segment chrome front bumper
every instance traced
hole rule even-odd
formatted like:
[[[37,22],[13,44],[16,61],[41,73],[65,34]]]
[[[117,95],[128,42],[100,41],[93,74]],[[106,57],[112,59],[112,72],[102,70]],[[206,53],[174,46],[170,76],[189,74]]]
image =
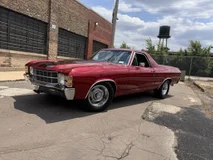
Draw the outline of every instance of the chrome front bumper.
[[[27,74],[24,74],[25,80],[31,83],[34,87],[34,91],[37,93],[43,92],[46,93],[54,95],[62,96],[66,98],[68,100],[74,100],[75,96],[75,88],[66,88],[63,86],[49,84],[45,84],[43,83],[37,82],[30,78],[31,77]]]

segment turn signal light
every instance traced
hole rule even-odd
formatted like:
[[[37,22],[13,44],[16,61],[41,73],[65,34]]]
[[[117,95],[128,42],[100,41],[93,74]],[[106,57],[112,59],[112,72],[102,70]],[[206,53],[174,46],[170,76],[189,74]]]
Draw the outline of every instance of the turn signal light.
[[[67,85],[67,87],[72,87],[72,82],[68,82]]]
[[[68,87],[72,87],[73,83],[72,84],[73,78],[71,76],[67,76],[65,80],[66,82],[66,86]]]

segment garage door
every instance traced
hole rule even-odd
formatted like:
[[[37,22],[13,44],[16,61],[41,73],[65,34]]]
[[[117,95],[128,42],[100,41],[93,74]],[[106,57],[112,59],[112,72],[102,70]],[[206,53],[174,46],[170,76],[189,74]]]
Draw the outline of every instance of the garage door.
[[[43,22],[27,16],[18,13],[4,8],[0,6],[0,48],[20,51],[31,52],[40,53],[44,54],[47,53],[47,24]]]
[[[101,43],[97,41],[93,41],[93,54],[94,54],[98,51],[104,48],[108,48],[108,45]]]
[[[58,49],[58,55],[61,56],[67,57],[78,58],[84,59],[86,54],[85,55],[87,38],[68,31],[60,28],[59,31]]]

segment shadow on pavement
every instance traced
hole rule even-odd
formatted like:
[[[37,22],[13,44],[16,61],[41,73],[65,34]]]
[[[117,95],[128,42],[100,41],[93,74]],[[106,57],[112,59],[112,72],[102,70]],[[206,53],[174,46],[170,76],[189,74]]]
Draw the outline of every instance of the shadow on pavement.
[[[16,96],[12,97],[15,99],[14,105],[15,109],[31,114],[34,114],[38,116],[42,119],[47,123],[52,123],[66,120],[71,119],[78,118],[95,114],[98,114],[96,113],[90,112],[86,112],[85,110],[86,106],[84,106],[82,102],[78,101],[66,101],[65,99],[58,97],[50,96],[43,94],[39,95],[28,95]],[[109,110],[115,109],[123,107],[129,107],[132,105],[136,105],[142,103],[151,101],[157,99],[151,94],[153,93],[143,93],[145,94],[140,94],[116,98],[108,109]]]
[[[178,113],[174,115],[172,114],[164,113],[156,118],[154,121],[154,123],[165,126],[173,130],[174,131],[178,141],[178,144],[176,148],[176,152],[178,156],[178,159],[183,160],[212,160],[213,158],[213,120],[206,117],[204,113],[201,112],[198,108],[201,106],[191,106],[191,108],[186,108],[181,112]]]

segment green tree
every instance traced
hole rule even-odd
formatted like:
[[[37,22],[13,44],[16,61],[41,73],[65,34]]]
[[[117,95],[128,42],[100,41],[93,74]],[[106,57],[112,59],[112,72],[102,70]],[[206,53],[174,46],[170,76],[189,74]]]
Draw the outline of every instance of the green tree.
[[[184,55],[184,51],[181,47],[178,53],[177,51],[177,55],[179,56],[183,56]]]
[[[195,41],[191,40],[190,42],[189,40],[189,45],[186,50],[181,48],[177,54],[178,55],[173,55],[167,56],[166,51],[162,44],[158,44],[156,48],[157,48],[157,52],[156,49],[152,55],[152,57],[160,64],[162,64],[169,65],[177,67],[182,70],[186,70],[189,75],[190,65],[192,66],[190,75],[195,76],[213,76],[213,62],[212,58],[209,58],[210,56],[211,47],[203,47],[200,41]],[[147,50],[152,48],[153,45],[152,42],[149,38],[146,42],[147,46]]]
[[[146,49],[149,54],[153,54],[164,55],[167,53],[168,53],[169,48],[164,47],[163,44],[164,43],[160,43],[156,45],[154,45],[151,38],[149,38],[145,40],[145,43]]]
[[[130,48],[126,43],[127,42],[123,42],[120,47],[121,48],[131,49]]]
[[[197,56],[201,54],[202,50],[202,46],[200,42],[199,41],[195,41],[191,40],[188,48],[187,49],[190,54],[190,55]]]
[[[152,40],[153,39],[149,38],[145,40],[146,45],[145,43],[146,47],[146,49],[148,53],[153,54],[156,52],[155,47],[155,45],[153,45]]]
[[[209,58],[210,54],[211,47],[203,47],[200,41],[195,41],[191,40],[187,49],[187,55],[190,56],[198,56],[193,58],[192,65],[191,75],[200,76],[211,76],[211,72],[213,68],[213,64],[212,59]]]
[[[188,49],[187,47],[187,51],[188,51],[190,55],[195,56],[209,56],[210,54],[211,47],[210,46],[208,47],[202,47],[202,43],[201,45],[200,41],[195,41],[191,40]]]
[[[187,50],[185,48],[183,51],[182,47],[177,53],[178,56],[188,56],[189,55]]]

